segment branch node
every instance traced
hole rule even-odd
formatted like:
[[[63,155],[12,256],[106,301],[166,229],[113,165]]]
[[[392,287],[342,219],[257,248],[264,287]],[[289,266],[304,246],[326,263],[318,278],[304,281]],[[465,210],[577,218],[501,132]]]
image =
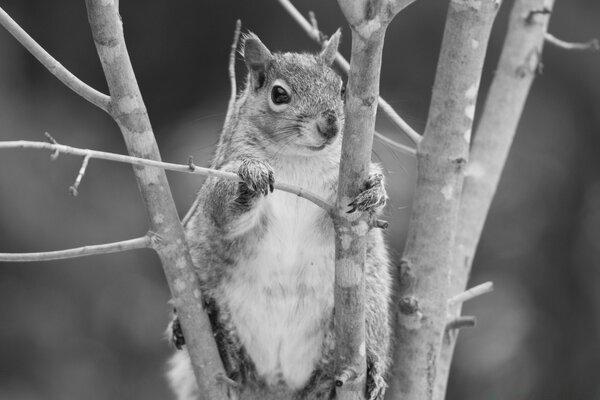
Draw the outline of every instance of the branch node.
[[[445,328],[446,332],[447,332],[464,328],[475,327],[476,325],[476,316],[460,316],[453,319],[447,323]]]
[[[193,162],[193,157],[191,154],[188,158],[188,166],[189,170],[193,172],[194,171],[196,170],[196,167],[194,163]]]
[[[52,136],[49,132],[45,132],[44,134],[49,141],[54,145],[58,145],[58,143]],[[52,160],[56,160],[58,158],[59,154],[59,150],[57,149],[56,148],[52,154],[51,153],[51,158]]]
[[[399,302],[399,309],[401,313],[407,315],[411,315],[415,314],[420,311],[419,310],[419,304],[417,299],[413,296],[408,296],[401,298]]]
[[[389,222],[381,219],[375,219],[373,224],[374,226],[374,227],[385,230],[386,229],[389,227]]]
[[[161,236],[155,232],[153,231],[148,231],[147,235],[146,235],[149,239],[150,243],[149,243],[151,248],[155,249],[155,250],[161,246],[164,242]]]
[[[336,377],[335,382],[336,387],[341,387],[356,380],[358,376],[357,372],[352,368],[345,368],[347,369],[342,370],[340,374]]]
[[[546,7],[543,7],[543,8],[535,10],[531,10],[523,16],[526,23],[526,24],[530,24],[534,22],[534,17],[537,15],[547,15],[551,14],[552,10]]]
[[[78,188],[85,174],[89,161],[90,157],[91,159],[91,154],[87,153],[84,157],[81,167],[75,181],[73,185],[69,187],[69,190],[72,196],[75,197],[78,195]]]

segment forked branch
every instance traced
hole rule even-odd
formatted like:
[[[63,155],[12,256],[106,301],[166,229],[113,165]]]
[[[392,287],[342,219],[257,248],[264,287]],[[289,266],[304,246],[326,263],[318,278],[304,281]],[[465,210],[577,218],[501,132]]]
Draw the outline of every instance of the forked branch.
[[[308,21],[295,7],[290,0],[278,0],[281,5],[300,26],[306,32],[309,37],[320,45],[324,44],[325,36],[318,29],[315,25]],[[379,107],[390,119],[396,125],[416,144],[420,143],[421,136],[407,123],[395,111],[381,96],[378,96]],[[346,75],[349,73],[350,65],[348,61],[338,52],[335,59],[338,66]],[[393,1],[397,10],[396,13],[414,1],[414,0]],[[386,142],[407,151],[406,146],[402,145],[387,138],[379,133],[375,133],[376,136],[387,139]],[[407,150],[414,154],[411,148]]]
[[[464,170],[466,164],[480,80],[490,32],[499,4],[496,0],[471,1],[451,0],[449,6],[425,133],[417,153],[418,171],[417,185],[405,251],[402,258],[404,268],[401,273],[399,297],[403,299],[414,299],[422,315],[417,324],[413,315],[399,313],[396,329],[398,338],[394,357],[396,370],[391,385],[392,399],[413,400],[431,399],[436,382],[436,372],[442,340],[448,317],[447,308],[449,268],[448,261],[453,253]]]
[[[555,0],[517,0],[512,9],[507,33],[494,78],[490,87],[470,153],[470,162],[466,169],[459,213],[459,217],[450,278],[450,295],[461,293],[466,287],[477,245],[482,232],[485,220],[503,170],[529,90],[538,70],[541,59],[544,40],[553,6]],[[434,398],[440,400],[444,397],[456,336],[452,335],[444,343],[438,368],[438,381]],[[456,303],[450,310],[451,315],[460,315],[461,310],[460,303]]]
[[[208,316],[201,305],[201,295],[199,283],[195,272],[183,228],[179,219],[164,170],[145,167],[133,168],[145,207],[151,231],[156,233],[162,239],[153,246],[161,261],[186,340],[187,348],[200,393],[212,400],[225,400],[231,398],[226,387],[217,378],[225,373],[222,361],[219,355]],[[93,38],[107,82],[112,100],[108,111],[120,128],[130,156],[160,161],[160,155],[148,116],[128,54],[123,34],[122,23],[115,0],[86,0],[86,7]]]

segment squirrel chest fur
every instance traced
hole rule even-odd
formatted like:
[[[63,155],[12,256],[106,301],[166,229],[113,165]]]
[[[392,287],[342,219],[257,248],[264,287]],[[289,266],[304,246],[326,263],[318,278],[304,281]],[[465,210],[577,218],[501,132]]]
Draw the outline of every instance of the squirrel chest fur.
[[[200,191],[196,207],[185,228],[220,354],[229,378],[237,382],[239,399],[330,399],[334,394],[333,348],[334,231],[332,221],[323,209],[306,200],[282,191],[273,191],[274,179],[305,188],[333,204],[336,198],[343,120],[342,81],[330,67],[336,53],[339,35],[333,36],[321,54],[271,53],[255,35],[245,37],[243,54],[249,73],[246,87],[236,102],[231,121],[222,133],[213,164],[214,168],[239,174],[241,183],[209,177]],[[387,369],[389,337],[388,314],[389,287],[388,258],[380,231],[371,231],[368,235],[368,246],[366,263],[367,393],[370,399],[382,399],[385,387],[383,375]],[[190,400],[199,398],[188,356],[182,350],[173,358],[170,379],[179,400]],[[386,202],[380,169],[374,165],[364,191],[352,202],[352,209],[359,212],[379,212]],[[180,331],[176,343],[184,343]]]

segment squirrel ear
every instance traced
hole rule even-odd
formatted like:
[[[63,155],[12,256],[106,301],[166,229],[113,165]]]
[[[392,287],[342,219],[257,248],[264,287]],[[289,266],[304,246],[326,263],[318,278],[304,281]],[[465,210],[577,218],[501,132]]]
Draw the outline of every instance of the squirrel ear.
[[[339,27],[334,34],[330,38],[327,43],[322,47],[324,47],[320,55],[321,59],[322,58],[325,63],[331,66],[335,59],[337,53],[338,47],[340,40],[341,32]]]
[[[267,48],[254,33],[250,32],[244,35],[243,39],[242,48],[243,56],[251,76],[252,83],[255,89],[261,88],[264,83],[265,79],[266,70],[273,57],[271,53]]]

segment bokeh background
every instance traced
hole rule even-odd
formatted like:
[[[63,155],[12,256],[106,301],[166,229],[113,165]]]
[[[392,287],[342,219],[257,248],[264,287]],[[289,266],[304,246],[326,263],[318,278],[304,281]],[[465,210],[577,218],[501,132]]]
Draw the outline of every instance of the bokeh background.
[[[478,327],[461,333],[447,399],[557,399],[600,399],[600,55],[545,48],[543,74],[536,79],[476,256],[472,285],[493,279],[496,291],[466,305],[465,313],[477,315]],[[148,250],[62,261],[24,264],[0,263],[0,399],[14,400],[127,399],[172,399],[164,376],[165,362],[171,350],[162,336],[168,320],[168,291],[157,256]],[[199,163],[208,164],[222,124],[229,94],[227,63],[234,22],[238,17],[273,50],[316,51],[316,47],[274,0],[213,2],[152,0],[146,2],[120,1],[129,51],[164,160],[185,163],[189,154]],[[82,160],[66,154],[51,162],[48,153],[35,150],[3,150],[0,155],[0,252],[44,251],[122,240],[143,235],[148,225],[130,166],[92,160],[76,198],[68,194]],[[91,149],[125,153],[122,137],[109,117],[65,88],[5,31],[0,29],[0,140],[44,140],[43,132],[48,131],[61,143]],[[420,132],[424,128],[446,11],[446,1],[418,0],[396,19],[388,30],[382,71],[381,94]],[[99,90],[107,91],[90,33],[83,1],[1,0],[0,5],[75,75]],[[414,172],[414,159],[376,142],[373,158],[386,165],[391,196],[387,219],[393,222],[387,236],[396,261],[401,253],[407,225]],[[562,39],[578,41],[600,36],[600,3],[596,0],[558,0],[549,30]],[[335,1],[296,1],[301,11],[315,10],[325,33],[343,26],[342,52],[349,55],[349,31]],[[512,1],[506,0],[494,29],[482,85],[480,104],[493,76]],[[168,173],[180,214],[184,215],[202,181],[197,177]],[[406,141],[382,116],[377,129],[396,140]],[[238,60],[238,77],[244,75],[244,64]]]

